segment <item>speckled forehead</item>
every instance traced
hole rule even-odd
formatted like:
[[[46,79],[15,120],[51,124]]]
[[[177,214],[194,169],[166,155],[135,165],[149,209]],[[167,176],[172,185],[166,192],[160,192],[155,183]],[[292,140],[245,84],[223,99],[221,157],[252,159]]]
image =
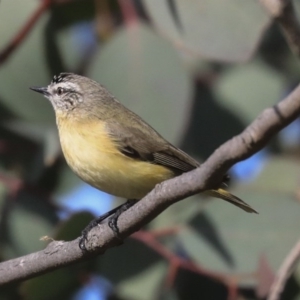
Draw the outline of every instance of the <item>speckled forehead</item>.
[[[55,84],[61,82],[63,79],[64,78],[60,75],[56,76],[55,74],[51,82],[51,84]]]
[[[51,84],[55,84],[60,83],[65,81],[66,82],[68,77],[72,74],[69,73],[61,73],[58,75],[54,75],[53,80],[52,78]]]
[[[61,87],[65,89],[66,90],[78,91],[78,85],[75,84],[75,83],[68,81],[64,81],[63,80],[54,82],[52,81],[48,87],[48,88],[52,90],[54,89],[58,89],[56,88]]]

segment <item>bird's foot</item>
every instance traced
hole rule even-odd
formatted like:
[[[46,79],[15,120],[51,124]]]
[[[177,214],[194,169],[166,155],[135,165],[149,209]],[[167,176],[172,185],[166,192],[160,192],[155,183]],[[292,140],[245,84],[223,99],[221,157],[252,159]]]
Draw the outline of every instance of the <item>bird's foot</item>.
[[[95,219],[90,222],[86,228],[82,231],[82,235],[79,241],[79,246],[82,251],[87,251],[85,244],[88,239],[87,238],[89,233],[91,229],[97,226],[103,221],[109,217],[108,224],[110,228],[111,228],[115,235],[117,237],[121,240],[122,240],[117,223],[118,219],[121,214],[132,206],[133,206],[136,201],[137,200],[128,200],[127,202],[115,208]]]

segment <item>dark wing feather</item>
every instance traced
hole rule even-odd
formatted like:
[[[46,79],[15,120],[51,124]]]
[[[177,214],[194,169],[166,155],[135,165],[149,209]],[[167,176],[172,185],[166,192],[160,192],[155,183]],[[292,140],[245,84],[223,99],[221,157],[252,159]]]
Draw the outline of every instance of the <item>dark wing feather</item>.
[[[184,152],[169,143],[158,134],[155,130],[150,127],[140,129],[136,127],[130,127],[122,125],[115,121],[113,122],[107,122],[107,129],[112,138],[115,140],[120,150],[123,154],[135,159],[139,159],[144,161],[148,161],[152,163],[165,166],[179,173],[187,172],[199,166],[199,163]]]
[[[168,150],[159,152],[156,152],[153,154],[155,163],[171,167],[177,169],[178,171],[187,172],[199,166],[199,163],[184,153],[180,150],[171,145],[170,145]]]

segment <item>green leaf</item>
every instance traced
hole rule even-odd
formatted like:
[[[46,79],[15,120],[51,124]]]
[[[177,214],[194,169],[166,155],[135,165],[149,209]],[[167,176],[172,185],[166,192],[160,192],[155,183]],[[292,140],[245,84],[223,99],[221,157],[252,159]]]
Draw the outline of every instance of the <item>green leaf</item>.
[[[7,258],[12,258],[18,255],[23,255],[27,254],[43,249],[46,243],[40,240],[44,236],[48,236],[52,234],[53,228],[50,220],[53,212],[48,211],[49,219],[46,219],[43,212],[39,212],[44,209],[42,204],[37,204],[35,201],[46,201],[41,199],[29,199],[31,197],[28,195],[24,195],[18,199],[22,201],[28,201],[32,203],[26,205],[33,205],[35,202],[35,206],[36,212],[32,209],[28,209],[28,207],[17,205],[13,207],[9,217],[9,221],[10,239],[11,243],[4,248],[5,256]],[[25,199],[26,196],[28,199]]]
[[[205,205],[205,201],[203,199],[200,195],[195,195],[197,196],[190,197],[171,206],[166,210],[164,211],[152,221],[148,226],[152,229],[157,229],[180,226],[184,227],[186,223],[197,215],[203,209]]]
[[[60,240],[69,241],[75,239],[81,235],[81,232],[89,223],[94,218],[92,214],[87,212],[81,212],[79,213],[75,213],[71,215],[71,217],[66,220],[61,222],[57,227],[56,229],[57,233],[55,235],[55,240]]]
[[[251,1],[229,0],[220,2],[219,0],[196,0],[184,1],[174,0],[178,13],[178,19],[181,25],[174,21],[173,15],[167,1],[157,0],[142,0],[152,21],[160,33],[168,38],[181,50],[186,50],[185,52],[189,54],[199,55],[211,59],[227,61],[243,61],[250,58],[256,49],[261,39],[270,22],[267,14],[261,5],[256,1]]]
[[[243,120],[247,120],[247,123],[251,122],[261,111],[267,107],[274,105],[276,101],[280,101],[280,96],[286,85],[286,81],[284,76],[276,72],[258,60],[256,60],[242,66],[236,66],[225,70],[222,76],[221,75],[215,87],[215,91],[221,100],[222,104],[239,116]]]
[[[74,292],[78,287],[79,276],[76,272],[72,271],[72,268],[62,268],[64,269],[57,270],[30,280],[22,284],[21,288],[24,299],[33,300],[37,300],[44,299],[42,300],[63,299],[71,299],[71,297]]]
[[[98,272],[103,274],[111,281],[116,284],[120,284],[124,281],[138,280],[138,278],[143,276],[144,273],[146,273],[162,260],[161,256],[159,254],[143,243],[133,238],[124,239],[124,243],[118,247],[109,249],[104,255],[99,257],[97,262],[97,266]]]
[[[166,272],[166,262],[160,262],[155,264],[151,267],[146,269],[142,272],[133,277],[129,278],[125,281],[121,282],[121,283],[117,288],[117,293],[129,299],[149,300],[153,300],[157,293],[158,287],[162,285]]]

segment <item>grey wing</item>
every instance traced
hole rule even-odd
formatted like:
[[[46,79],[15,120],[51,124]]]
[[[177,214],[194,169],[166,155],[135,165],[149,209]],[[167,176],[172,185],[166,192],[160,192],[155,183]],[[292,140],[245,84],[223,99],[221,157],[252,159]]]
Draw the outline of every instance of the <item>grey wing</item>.
[[[121,152],[126,155],[132,158],[151,162],[151,163],[165,166],[173,170],[177,173],[187,172],[201,165],[186,153],[172,145],[162,137],[151,127],[143,122],[142,127],[138,128],[134,126],[127,126],[114,121],[108,122],[107,123],[107,130],[110,135],[117,143]]]

